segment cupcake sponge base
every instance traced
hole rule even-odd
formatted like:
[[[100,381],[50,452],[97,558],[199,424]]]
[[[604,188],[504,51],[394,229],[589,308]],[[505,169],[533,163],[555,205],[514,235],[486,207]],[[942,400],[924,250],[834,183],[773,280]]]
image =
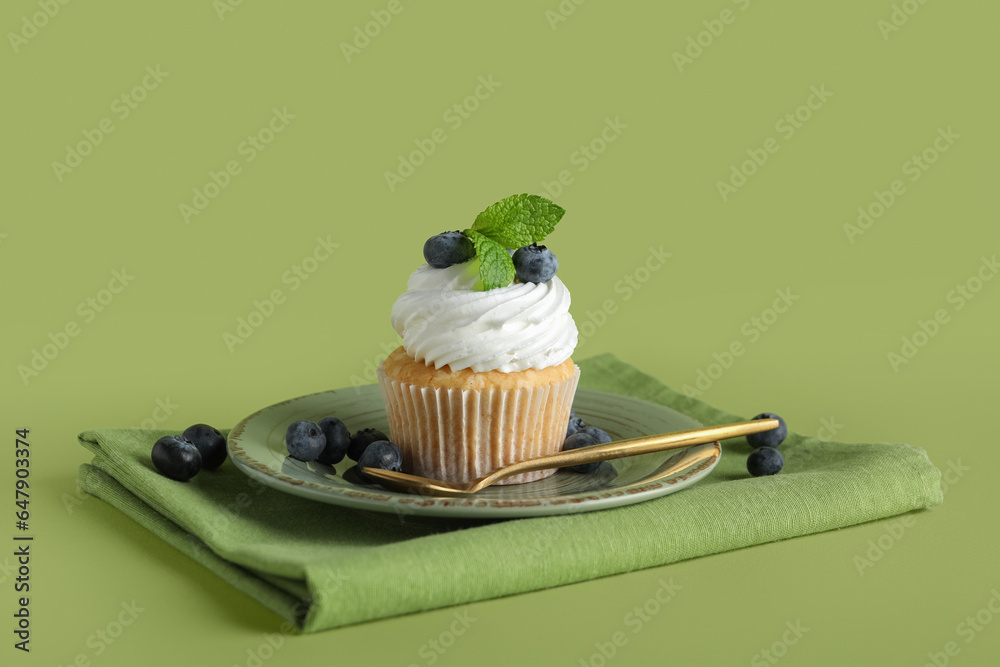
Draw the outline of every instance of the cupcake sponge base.
[[[580,372],[571,359],[552,367],[508,373],[493,371],[477,373],[467,369],[452,371],[447,367],[436,369],[412,358],[400,346],[379,367],[378,378],[385,402],[392,440],[403,452],[403,470],[419,475],[455,482],[471,481],[512,463],[560,451],[565,437],[568,419]],[[502,480],[501,485],[539,480],[555,473],[555,469],[526,473]]]

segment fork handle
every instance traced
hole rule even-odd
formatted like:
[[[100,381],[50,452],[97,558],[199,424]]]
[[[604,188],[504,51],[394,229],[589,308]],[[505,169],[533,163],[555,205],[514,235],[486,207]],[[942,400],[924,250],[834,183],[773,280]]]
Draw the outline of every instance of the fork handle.
[[[654,452],[688,447],[775,429],[781,425],[777,419],[762,419],[634,438],[564,451],[511,464],[493,473],[482,480],[487,485],[510,476],[522,473],[602,461]]]

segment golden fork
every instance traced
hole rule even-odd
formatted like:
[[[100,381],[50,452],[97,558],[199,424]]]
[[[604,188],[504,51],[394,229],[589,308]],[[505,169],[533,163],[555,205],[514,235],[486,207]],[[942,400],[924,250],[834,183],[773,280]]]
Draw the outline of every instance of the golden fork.
[[[487,475],[470,482],[460,483],[433,479],[405,473],[367,467],[360,469],[363,473],[387,489],[433,496],[457,497],[470,495],[504,478],[521,473],[602,461],[666,450],[683,448],[775,429],[781,424],[777,419],[763,419],[716,426],[705,427],[670,433],[645,436],[564,451],[515,463],[495,470]]]

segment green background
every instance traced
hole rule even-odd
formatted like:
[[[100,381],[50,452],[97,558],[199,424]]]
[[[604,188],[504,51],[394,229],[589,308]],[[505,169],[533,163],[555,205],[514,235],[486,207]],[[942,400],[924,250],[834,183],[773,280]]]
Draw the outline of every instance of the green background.
[[[4,653],[15,664],[68,665],[80,654],[100,665],[244,664],[281,620],[75,486],[76,466],[89,458],[74,437],[83,429],[137,425],[161,417],[167,429],[201,421],[227,427],[254,410],[289,397],[353,384],[397,340],[387,318],[429,235],[466,227],[483,207],[513,192],[539,193],[565,169],[573,179],[554,199],[569,211],[547,244],[558,254],[580,328],[611,299],[615,312],[578,347],[576,359],[609,351],[676,388],[695,384],[700,371],[717,375],[701,398],[735,414],[778,411],[796,432],[846,441],[904,442],[925,448],[950,479],[944,504],[900,523],[895,519],[459,608],[477,620],[435,664],[490,664],[529,650],[538,664],[598,664],[596,644],[625,629],[629,639],[608,664],[769,664],[762,655],[796,621],[810,630],[779,659],[782,664],[922,664],[952,641],[959,650],[950,665],[993,665],[1000,650],[1000,618],[969,637],[956,626],[985,607],[999,583],[995,485],[988,478],[1000,461],[987,419],[996,412],[1000,281],[989,281],[960,309],[947,296],[1000,250],[997,224],[996,26],[1000,9],[991,3],[906,2],[913,15],[885,37],[877,22],[891,20],[892,2],[844,2],[562,3],[567,20],[549,24],[559,1],[483,3],[409,1],[349,63],[342,50],[387,2],[243,3],[220,15],[210,0],[155,6],[123,2],[63,4],[35,33],[23,27],[40,5],[18,0],[0,8],[2,31],[33,36],[0,49],[3,92],[0,270],[4,287],[2,426],[8,440],[3,513],[13,525],[13,429],[32,428],[32,654],[16,652],[6,623]],[[288,639],[265,665],[364,660],[377,664],[430,664],[425,645],[449,629],[457,609],[445,609]],[[638,634],[622,620],[669,576],[684,588]],[[780,148],[724,202],[716,184],[773,136]],[[898,178],[906,191],[852,244],[843,228]],[[241,172],[187,224],[178,209],[232,159]],[[286,298],[247,340],[230,350],[223,338],[276,288]],[[60,182],[52,166],[107,117],[115,128]],[[37,375],[23,381],[18,369],[70,322],[81,330]],[[447,138],[392,190],[384,175],[439,127]],[[908,363],[893,367],[888,358],[940,308],[949,318]],[[914,182],[903,164],[932,146],[940,127],[960,137]],[[251,162],[239,145],[268,125],[275,107],[295,116]],[[133,599],[144,611],[111,645],[87,640]],[[775,124],[809,100],[812,85],[833,94],[789,138]],[[284,276],[327,237],[340,246],[298,287]],[[115,100],[142,83],[147,66],[168,73],[124,119]],[[480,76],[499,84],[457,128],[445,112],[475,93]],[[92,318],[78,305],[97,297],[121,268],[135,278]],[[754,340],[749,332],[781,289],[800,297]],[[591,161],[577,151],[599,136],[608,118],[628,126]],[[720,33],[680,72],[673,55],[712,26]],[[13,574],[1,569],[3,618],[14,611]],[[672,257],[650,275],[638,270],[660,246]],[[746,350],[725,369],[711,366],[737,340]],[[858,563],[879,539],[890,547],[860,573]],[[728,8],[731,24],[712,23]]]

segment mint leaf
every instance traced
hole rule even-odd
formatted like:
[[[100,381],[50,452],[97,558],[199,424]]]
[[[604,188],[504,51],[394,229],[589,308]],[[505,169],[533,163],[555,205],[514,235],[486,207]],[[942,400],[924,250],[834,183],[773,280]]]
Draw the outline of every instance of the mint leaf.
[[[515,278],[515,271],[511,257],[506,248],[500,243],[472,229],[468,229],[463,232],[474,243],[477,257],[481,263],[480,268],[480,277],[485,290],[509,286]]]
[[[516,248],[543,241],[546,235],[550,234],[566,211],[546,198],[535,195],[521,194],[508,197],[492,205],[478,215],[471,229],[484,235],[508,248]]]

